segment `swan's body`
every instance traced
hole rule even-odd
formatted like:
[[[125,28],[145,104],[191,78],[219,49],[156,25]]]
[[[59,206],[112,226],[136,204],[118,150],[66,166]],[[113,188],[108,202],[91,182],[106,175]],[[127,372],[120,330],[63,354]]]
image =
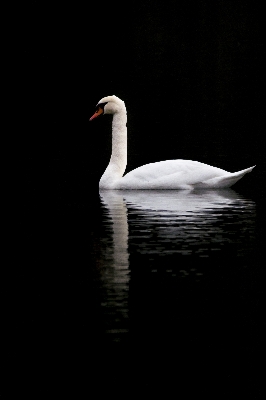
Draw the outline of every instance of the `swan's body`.
[[[124,102],[116,96],[107,96],[100,100],[97,106],[97,110],[90,120],[94,119],[101,114],[113,114],[112,129],[112,153],[110,161],[105,171],[100,180],[99,185],[100,189],[172,189],[225,188],[231,186],[254,168],[252,167],[233,173],[228,172],[222,169],[199,162],[195,161],[178,159],[176,160],[168,160],[149,164],[139,167],[123,176],[126,168],[127,160],[127,126],[126,128],[127,117],[126,108]]]

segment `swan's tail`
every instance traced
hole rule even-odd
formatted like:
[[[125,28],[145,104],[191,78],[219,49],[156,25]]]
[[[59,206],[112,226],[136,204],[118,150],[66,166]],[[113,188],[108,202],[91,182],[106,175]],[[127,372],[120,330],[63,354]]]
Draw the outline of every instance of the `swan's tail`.
[[[200,183],[197,187],[204,188],[226,188],[230,187],[236,183],[239,180],[247,173],[251,172],[255,166],[253,166],[246,169],[233,173],[228,173],[228,175],[220,176],[221,177],[216,177]]]

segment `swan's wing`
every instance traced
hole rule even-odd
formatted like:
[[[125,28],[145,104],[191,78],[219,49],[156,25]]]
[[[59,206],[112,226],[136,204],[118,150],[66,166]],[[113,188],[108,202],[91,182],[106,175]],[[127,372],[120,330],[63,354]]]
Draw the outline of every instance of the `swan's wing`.
[[[195,161],[177,159],[179,160],[168,160],[145,165],[134,170],[125,175],[119,182],[119,189],[129,189],[133,187],[141,189],[155,189],[153,188],[162,189],[188,189],[202,182],[218,177],[226,175],[231,175],[227,171]]]

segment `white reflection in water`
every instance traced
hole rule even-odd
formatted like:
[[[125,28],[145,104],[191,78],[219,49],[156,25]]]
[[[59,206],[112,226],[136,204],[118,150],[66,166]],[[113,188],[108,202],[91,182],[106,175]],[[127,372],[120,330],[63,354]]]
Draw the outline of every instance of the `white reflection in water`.
[[[122,197],[111,191],[100,196],[103,204],[107,210],[107,215],[104,219],[103,223],[107,228],[111,228],[112,241],[103,237],[103,244],[102,261],[104,265],[102,279],[102,284],[104,292],[104,298],[102,302],[102,307],[106,315],[105,321],[106,327],[105,326],[106,333],[112,334],[112,339],[116,341],[120,340],[122,335],[128,331],[128,301],[129,279],[129,265],[128,242],[128,231],[127,208]]]
[[[100,196],[102,203],[107,210],[103,223],[107,228],[111,228],[112,240],[105,243],[103,285],[105,289],[105,298],[102,305],[110,316],[106,332],[114,333],[117,340],[128,328],[128,294],[130,277],[129,266],[129,252],[130,254],[130,270],[147,266],[147,264],[161,264],[173,276],[185,277],[192,274],[198,277],[203,273],[197,270],[197,260],[211,257],[215,254],[222,255],[226,251],[231,251],[233,257],[247,255],[252,245],[252,237],[254,230],[255,203],[241,196],[231,189],[222,190],[186,191],[110,191],[101,191]],[[184,260],[194,260],[188,269]],[[155,273],[157,268],[152,265],[150,270]]]

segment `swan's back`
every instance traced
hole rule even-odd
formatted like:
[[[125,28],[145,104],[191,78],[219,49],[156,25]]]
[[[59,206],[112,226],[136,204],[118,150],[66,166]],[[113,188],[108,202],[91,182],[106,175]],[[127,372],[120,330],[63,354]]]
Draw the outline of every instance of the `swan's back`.
[[[179,160],[169,160],[147,164],[135,169],[127,174],[117,182],[117,189],[129,189],[133,188],[140,189],[190,189],[195,185],[210,179],[231,174],[226,171],[216,167],[213,167],[203,163],[195,161],[178,159]]]

